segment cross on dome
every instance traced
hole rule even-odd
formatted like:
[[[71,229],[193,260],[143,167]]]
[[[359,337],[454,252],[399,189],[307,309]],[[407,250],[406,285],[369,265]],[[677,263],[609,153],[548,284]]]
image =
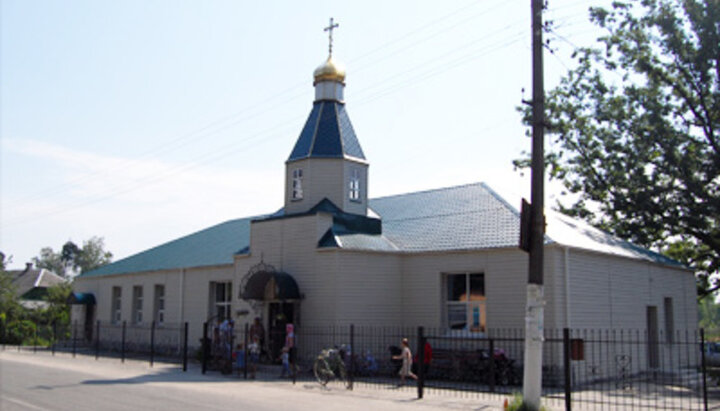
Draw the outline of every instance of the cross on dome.
[[[325,31],[329,32],[329,57],[332,57],[332,48],[333,36],[332,38],[333,29],[339,27],[339,23],[334,23],[334,20],[331,16],[330,21],[330,22],[328,27],[324,28],[324,32]]]

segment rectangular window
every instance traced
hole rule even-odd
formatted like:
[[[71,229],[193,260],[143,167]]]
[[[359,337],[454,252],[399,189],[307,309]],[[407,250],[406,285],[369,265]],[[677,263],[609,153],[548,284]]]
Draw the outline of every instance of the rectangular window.
[[[165,300],[165,289],[164,285],[157,284],[154,288],[154,313],[153,318],[157,325],[162,325],[164,322]]]
[[[666,343],[673,343],[674,339],[674,323],[673,302],[671,297],[665,297],[664,300],[665,329],[665,339]]]
[[[143,286],[133,286],[133,311],[132,320],[133,324],[141,324],[143,320]]]
[[[232,282],[210,282],[210,301],[211,305],[210,310],[210,316],[221,321],[231,318],[231,308],[232,286]]]
[[[116,287],[112,287],[111,314],[111,322],[114,324],[119,324],[122,318],[121,313],[122,288],[118,286],[114,286]]]
[[[360,194],[360,170],[356,169],[352,169],[351,176],[350,175],[348,196],[351,201],[361,201]]]
[[[303,198],[303,187],[302,189],[303,169],[295,169],[292,173],[292,200],[299,200]]]
[[[485,332],[486,326],[486,303],[484,277],[484,273],[464,273],[460,274],[447,274],[445,278],[446,294],[445,302],[447,326],[453,330],[464,330],[472,332]]]

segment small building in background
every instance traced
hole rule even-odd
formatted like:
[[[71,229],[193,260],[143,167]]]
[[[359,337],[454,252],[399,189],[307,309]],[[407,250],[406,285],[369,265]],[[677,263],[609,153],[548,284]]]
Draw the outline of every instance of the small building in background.
[[[19,270],[8,270],[7,272],[11,278],[11,284],[15,289],[22,306],[32,309],[37,308],[44,308],[48,304],[45,300],[48,294],[47,288],[68,282],[64,278],[44,268],[34,268],[32,263],[27,263],[25,269]]]

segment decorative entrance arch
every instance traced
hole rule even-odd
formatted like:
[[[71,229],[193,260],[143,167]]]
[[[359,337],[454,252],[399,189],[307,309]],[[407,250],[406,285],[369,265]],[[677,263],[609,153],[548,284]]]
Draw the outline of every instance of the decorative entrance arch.
[[[291,275],[261,261],[250,269],[241,282],[239,298],[249,302],[255,311],[263,311],[267,309],[266,313],[265,326],[268,331],[268,338],[266,342],[266,348],[269,352],[271,358],[277,358],[285,342],[285,336],[286,324],[297,324],[299,318],[301,294],[298,285]]]
[[[278,301],[300,300],[301,296],[297,284],[292,276],[285,272],[276,270],[274,266],[265,263],[261,262],[251,268],[243,279],[240,291],[240,298],[246,300],[263,301],[280,300]]]

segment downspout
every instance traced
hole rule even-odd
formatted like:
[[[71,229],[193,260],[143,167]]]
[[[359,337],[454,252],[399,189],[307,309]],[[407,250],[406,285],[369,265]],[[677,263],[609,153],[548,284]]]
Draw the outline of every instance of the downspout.
[[[570,285],[569,262],[569,247],[564,247],[564,265],[565,299],[565,311],[566,326],[569,330],[572,328],[571,323],[570,297]]]

